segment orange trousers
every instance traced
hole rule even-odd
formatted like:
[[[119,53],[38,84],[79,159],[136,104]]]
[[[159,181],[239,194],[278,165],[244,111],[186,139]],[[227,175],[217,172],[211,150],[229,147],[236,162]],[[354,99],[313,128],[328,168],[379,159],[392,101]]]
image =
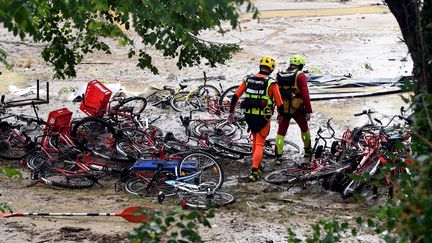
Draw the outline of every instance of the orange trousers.
[[[263,156],[263,150],[265,142],[270,130],[270,122],[268,122],[266,126],[256,133],[252,133],[252,140],[253,144],[252,145],[252,168],[259,169],[260,167]]]

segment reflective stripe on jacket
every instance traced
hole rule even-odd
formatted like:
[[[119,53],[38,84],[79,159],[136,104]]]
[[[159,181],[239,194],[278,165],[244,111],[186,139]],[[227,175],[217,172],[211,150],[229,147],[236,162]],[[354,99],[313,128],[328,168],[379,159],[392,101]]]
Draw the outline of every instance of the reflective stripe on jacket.
[[[249,75],[245,80],[246,85],[245,96],[245,101],[246,106],[244,112],[244,113],[249,114],[258,115],[271,116],[272,112],[273,101],[269,94],[269,86],[276,81],[269,77],[258,77],[254,75]]]

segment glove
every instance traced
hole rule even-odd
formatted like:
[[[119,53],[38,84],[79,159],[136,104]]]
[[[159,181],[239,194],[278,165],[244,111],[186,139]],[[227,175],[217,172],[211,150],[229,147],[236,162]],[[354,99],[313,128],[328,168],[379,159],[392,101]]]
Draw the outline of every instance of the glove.
[[[234,122],[235,121],[235,117],[234,113],[229,113],[228,117],[227,118],[228,123],[230,123],[230,124]]]
[[[306,121],[310,121],[311,115],[311,113],[306,113],[305,116]]]

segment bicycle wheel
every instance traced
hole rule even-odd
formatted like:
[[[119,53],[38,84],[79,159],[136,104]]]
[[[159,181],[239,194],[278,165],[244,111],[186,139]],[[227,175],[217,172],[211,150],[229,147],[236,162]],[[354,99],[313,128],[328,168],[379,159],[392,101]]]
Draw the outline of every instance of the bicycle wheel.
[[[92,117],[86,117],[76,123],[73,127],[71,134],[74,139],[76,139],[78,145],[93,152],[97,156],[114,161],[123,162],[128,162],[132,159],[123,156],[117,151],[116,146],[116,142],[115,129],[108,123],[98,118]]]
[[[359,177],[360,178],[351,179],[347,186],[343,189],[342,194],[342,199],[346,199],[352,196],[356,193],[359,193],[367,182],[370,182],[373,177],[376,173],[377,170],[380,163],[380,161],[378,157],[377,159],[365,163],[368,163],[366,164],[361,167],[356,169],[353,173]],[[367,173],[368,174],[368,178],[364,178],[364,177]],[[369,181],[364,181],[366,179]]]
[[[237,132],[237,128],[235,125],[231,124],[226,121],[222,121],[216,124],[211,124],[199,123],[193,128],[194,135],[199,137],[203,135],[204,134],[208,134],[216,132],[216,133],[221,134],[226,136],[230,136]]]
[[[325,189],[341,193],[345,188],[351,181],[346,174],[346,172],[342,171],[341,171],[333,174],[329,177],[324,180],[322,184],[322,185]]]
[[[239,86],[240,85],[236,85],[229,88],[222,93],[220,98],[218,102],[219,105],[221,110],[222,111],[226,113],[229,112],[231,102],[232,98],[234,95]],[[235,111],[235,117],[237,117],[237,119],[243,119],[244,117],[243,109],[241,109],[239,105],[237,105],[237,107]],[[237,103],[238,104],[241,104],[242,101],[243,103],[244,97],[244,96],[240,97]]]
[[[198,90],[196,94],[200,101],[201,108],[203,108],[207,109],[210,101],[216,97],[217,98],[219,98],[221,95],[220,91],[214,86],[212,85],[202,85]]]
[[[7,122],[0,122],[0,158],[8,160],[19,160],[23,158],[27,155],[34,149],[34,145],[30,140],[20,136]]]
[[[93,186],[95,182],[94,179],[87,175],[69,175],[54,171],[50,171],[52,172],[45,172],[41,175],[41,179],[45,184],[63,188],[76,189],[88,188]]]
[[[227,151],[241,155],[245,156],[249,156],[252,155],[252,147],[251,143],[247,142],[241,142],[233,141],[228,137],[224,136],[212,135],[208,137],[210,145],[211,144],[213,144],[218,147]]]
[[[316,170],[312,170],[309,172],[305,173],[305,175],[301,176],[300,180],[305,181],[324,179],[329,177],[341,170],[342,170],[347,167],[342,165],[336,164],[330,164],[326,165],[323,165],[319,166]]]
[[[288,140],[289,139],[284,139],[283,155],[287,157],[298,156],[301,154],[301,150],[299,146],[293,142]],[[269,158],[274,158],[275,156],[275,151],[276,147],[275,143],[275,138],[269,138],[271,139],[267,139],[264,145],[264,155]]]
[[[185,156],[178,165],[176,173],[178,177],[191,176],[191,182],[196,184],[207,183],[212,190],[219,189],[222,185],[224,180],[224,176],[222,168],[218,162],[209,154],[202,152],[194,152]],[[196,177],[192,175],[199,175]]]
[[[221,107],[221,110],[227,112],[228,108],[229,110],[229,105],[235,93],[239,86],[240,85],[236,85],[229,88],[222,93],[218,102]]]
[[[190,151],[190,149],[187,145],[180,142],[181,141],[173,140],[165,140],[164,143],[165,149],[172,153],[175,153],[183,151]]]
[[[119,153],[125,157],[129,158],[131,160],[137,160],[141,155],[141,151],[136,147],[131,143],[133,142],[125,141],[121,141],[117,143],[116,147]]]
[[[170,103],[171,107],[176,111],[180,112],[185,111],[189,111],[199,109],[201,106],[199,98],[195,95],[187,91],[181,91],[183,92],[179,92],[171,98]]]
[[[160,191],[167,195],[172,195],[175,189],[171,186],[165,183],[166,180],[173,179],[175,176],[171,174],[162,172],[158,175],[156,175],[152,178],[142,177],[132,177],[125,183],[125,187],[126,191],[134,195],[149,196],[153,197],[158,195]]]
[[[75,163],[76,156],[75,154],[65,155],[61,153],[50,153],[49,156],[43,152],[39,152],[32,154],[27,160],[27,165],[29,169],[34,170],[39,170],[45,168],[58,168],[62,169],[71,170],[75,167]]]
[[[155,92],[146,97],[147,103],[153,106],[156,106],[160,108],[163,108],[165,102],[163,101],[169,101],[168,99],[172,94],[173,90],[159,90]]]
[[[227,192],[215,191],[209,194],[203,192],[199,193],[189,192],[179,194],[180,199],[185,203],[187,207],[201,209],[206,209],[224,206],[235,202],[236,198],[233,194]]]
[[[294,166],[295,167],[291,167],[274,171],[264,177],[264,180],[269,183],[277,185],[284,184],[291,184],[297,182],[306,172],[307,174],[307,170]]]
[[[113,114],[117,119],[120,118],[127,118],[136,117],[140,115],[146,107],[147,105],[147,100],[143,97],[135,96],[137,97],[130,97],[123,100],[119,102],[119,104],[112,108]]]

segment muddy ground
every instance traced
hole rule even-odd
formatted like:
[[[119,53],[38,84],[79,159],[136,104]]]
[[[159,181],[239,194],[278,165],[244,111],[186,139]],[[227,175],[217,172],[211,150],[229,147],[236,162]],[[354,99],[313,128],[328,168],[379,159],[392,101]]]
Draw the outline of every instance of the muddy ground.
[[[243,49],[225,64],[212,69],[205,65],[177,70],[175,61],[163,58],[153,50],[155,65],[160,68],[160,75],[156,76],[136,67],[136,59],[127,59],[127,50],[117,45],[115,41],[109,41],[113,54],[109,56],[99,53],[88,56],[78,68],[78,77],[65,80],[52,80],[53,70],[42,61],[39,53],[43,45],[16,38],[0,27],[0,46],[9,53],[8,59],[14,66],[13,72],[2,70],[0,90],[7,93],[8,98],[22,98],[22,88],[33,85],[36,79],[51,82],[51,103],[40,107],[41,116],[45,118],[50,110],[68,106],[74,113],[75,118],[84,116],[73,102],[67,101],[71,94],[64,91],[71,87],[76,89],[89,80],[100,79],[110,83],[119,83],[128,94],[148,93],[152,87],[159,87],[164,84],[175,84],[185,78],[200,77],[204,70],[210,76],[225,75],[227,80],[210,82],[216,85],[220,82],[224,88],[234,85],[245,75],[255,72],[260,56],[265,54],[274,56],[278,62],[278,69],[283,70],[290,55],[299,54],[306,56],[308,69],[315,74],[338,76],[351,74],[354,78],[371,77],[393,77],[408,73],[412,67],[405,45],[399,39],[401,35],[396,22],[385,6],[377,5],[382,1],[351,1],[347,3],[335,1],[255,1],[262,10],[288,10],[263,12],[263,17],[260,21],[241,18],[241,30],[231,30],[223,37],[219,37],[217,32],[205,32],[201,37],[214,41],[238,42]],[[239,161],[222,161],[226,179],[224,189],[237,195],[237,203],[218,211],[216,218],[211,221],[213,228],[201,231],[205,242],[285,242],[289,226],[299,233],[305,232],[310,224],[322,218],[335,218],[351,222],[359,215],[367,216],[367,210],[381,201],[342,200],[340,195],[323,190],[318,183],[309,183],[306,188],[294,187],[289,190],[260,181],[252,184],[239,182],[238,178],[248,174],[250,158]],[[1,191],[0,202],[7,202],[16,211],[77,212],[117,212],[131,205],[148,205],[160,209],[172,209],[176,204],[175,200],[168,201],[165,205],[159,205],[154,198],[140,198],[114,190],[115,180],[103,181],[104,187],[97,186],[84,190],[61,190],[32,183],[28,171],[22,170],[23,177],[10,180],[0,179]],[[0,242],[118,242],[127,241],[125,234],[136,226],[117,218],[14,218],[0,221]],[[382,116],[395,114],[403,103],[399,95],[388,95],[376,97],[312,102],[314,113],[310,125],[312,135],[331,117],[339,136],[346,127],[360,124],[366,121],[352,117],[353,113],[369,108],[378,110]],[[168,110],[150,109],[148,115],[162,114],[163,118],[156,123],[168,131],[179,132],[178,114]],[[372,232],[365,231],[358,237],[347,241],[379,241]],[[294,123],[289,130],[289,138],[300,145],[299,130]],[[274,169],[272,161],[268,161],[265,174]],[[13,111],[31,113],[28,107]],[[274,135],[276,129],[273,125],[270,137]],[[17,163],[2,161],[4,163],[17,165]],[[311,8],[319,10],[312,13]],[[192,86],[198,82],[189,82]]]

